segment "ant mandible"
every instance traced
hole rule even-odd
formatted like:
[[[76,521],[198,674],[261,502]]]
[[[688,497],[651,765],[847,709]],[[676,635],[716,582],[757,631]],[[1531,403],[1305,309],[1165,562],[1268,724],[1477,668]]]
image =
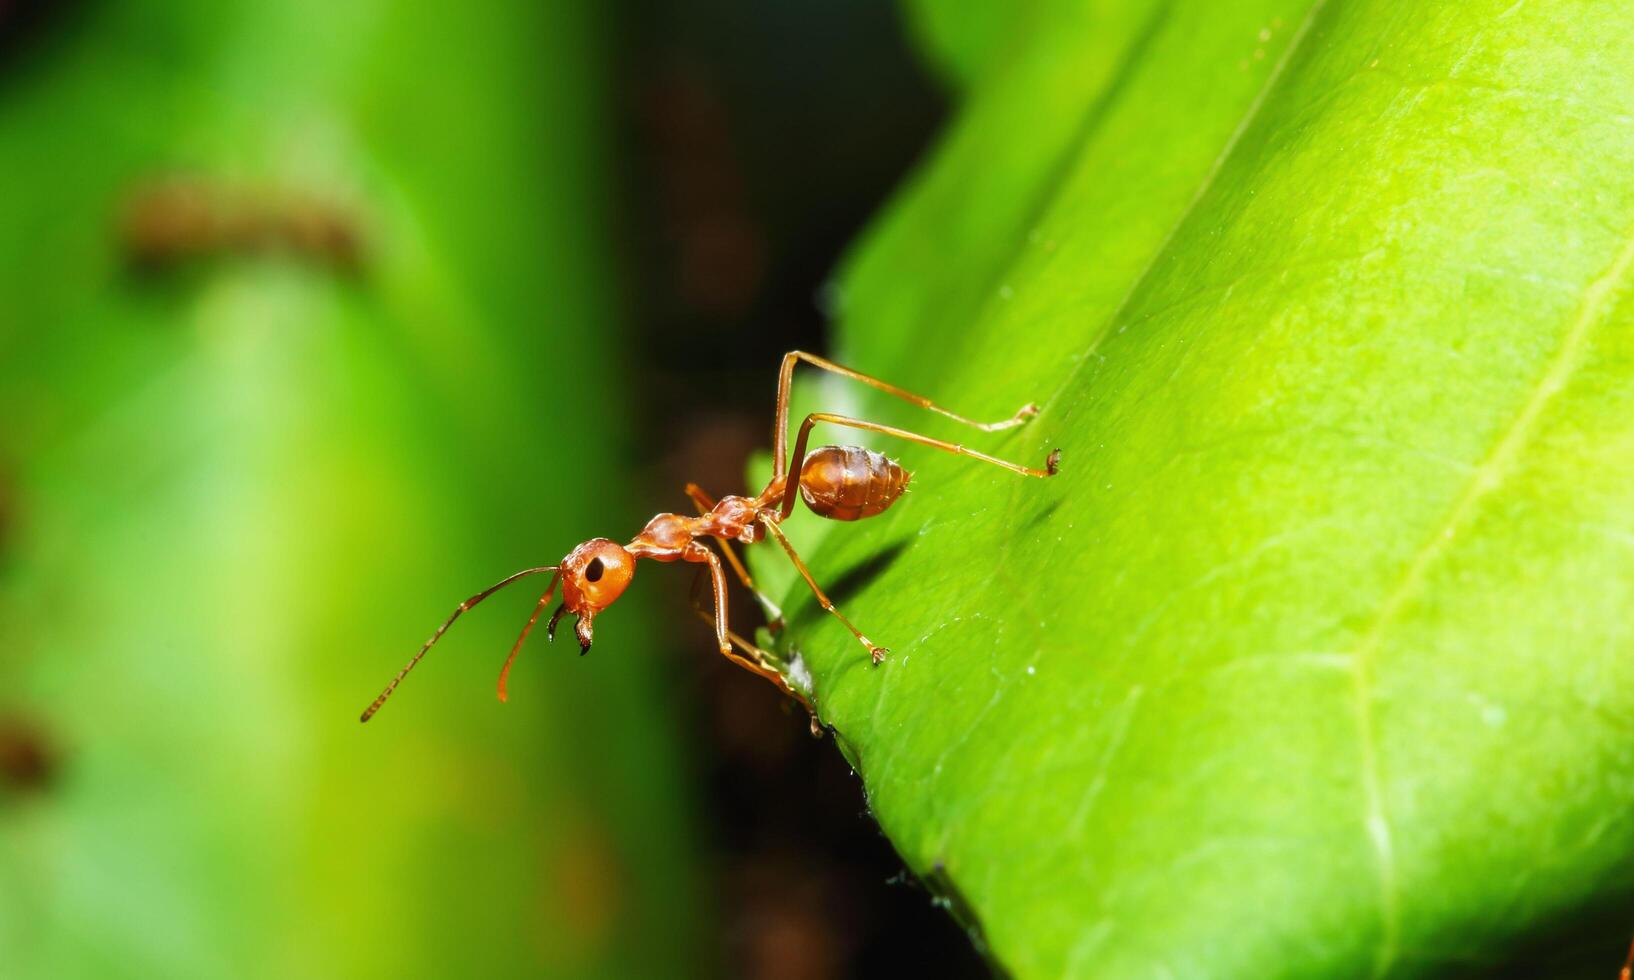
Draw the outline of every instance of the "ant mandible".
[[[564,599],[548,621],[547,632],[551,639],[564,612],[576,615],[575,631],[583,654],[590,650],[594,617],[626,591],[638,560],[708,564],[716,606],[712,620],[720,653],[737,665],[768,680],[809,708],[808,699],[790,686],[765,653],[728,629],[727,581],[721,555],[776,622],[776,607],[757,587],[728,542],[757,543],[768,533],[780,544],[822,608],[840,620],[879,664],[889,652],[861,633],[820,588],[779,525],[793,511],[796,492],[818,516],[850,522],[882,513],[903,494],[911,476],[900,464],[882,454],[854,446],[823,446],[807,452],[808,435],[816,424],[825,423],[888,435],[995,465],[1025,476],[1048,477],[1057,473],[1060,451],[1051,451],[1042,470],[1025,467],[952,443],[882,424],[829,413],[812,413],[803,420],[790,457],[786,455],[790,385],[795,365],[800,361],[870,386],[958,422],[986,432],[1010,429],[1037,414],[1037,406],[1029,403],[1004,422],[980,423],[941,407],[929,399],[809,353],[796,351],[786,354],[781,365],[773,435],[773,476],[757,497],[725,496],[717,502],[695,483],[685,488],[700,513],[695,518],[667,512],[656,516],[624,547],[606,538],[591,539],[574,548],[559,564],[521,570],[461,603],[361,716],[366,723],[459,616],[500,589],[531,575],[555,573],[505,661],[498,682],[498,699],[505,701],[508,674],[522,646],[560,583]],[[700,541],[705,537],[716,539],[721,556]]]

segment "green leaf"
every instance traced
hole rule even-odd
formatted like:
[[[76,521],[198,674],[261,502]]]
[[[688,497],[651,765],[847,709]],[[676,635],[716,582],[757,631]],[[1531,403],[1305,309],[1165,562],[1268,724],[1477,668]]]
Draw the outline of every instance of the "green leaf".
[[[906,444],[889,446],[915,473],[913,492],[879,519],[832,529],[808,557],[844,611],[893,654],[880,668],[797,587],[781,642],[811,667],[822,714],[863,777],[875,815],[907,861],[961,912],[1002,968],[1022,977],[1444,976],[1505,966],[1523,975],[1613,974],[1634,920],[1627,870],[1634,848],[1634,23],[1620,4],[1472,0],[1460,4],[1249,0],[1241,3],[1102,3],[1088,16],[1039,22],[1025,51],[987,62],[939,150],[851,259],[841,295],[841,359],[970,414],[998,419],[1030,399],[1044,411],[1021,431],[987,437],[863,391],[868,414],[1033,464],[1060,445],[1064,471],[1046,483]]]

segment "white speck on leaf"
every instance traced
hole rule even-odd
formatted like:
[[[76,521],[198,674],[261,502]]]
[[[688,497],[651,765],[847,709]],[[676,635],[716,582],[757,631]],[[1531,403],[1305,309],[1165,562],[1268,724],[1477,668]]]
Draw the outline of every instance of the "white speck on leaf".
[[[809,696],[813,690],[814,682],[809,668],[801,655],[797,652],[792,655],[788,665],[787,676],[791,683],[798,689]]]

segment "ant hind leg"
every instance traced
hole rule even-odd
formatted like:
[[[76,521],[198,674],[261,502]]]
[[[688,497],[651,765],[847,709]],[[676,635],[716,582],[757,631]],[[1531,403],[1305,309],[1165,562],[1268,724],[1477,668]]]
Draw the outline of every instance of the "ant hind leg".
[[[792,351],[785,355],[780,368],[778,393],[774,416],[773,452],[774,456],[774,480],[790,472],[799,473],[798,464],[786,469],[785,451],[787,435],[788,411],[793,368],[801,361],[818,368],[865,384],[924,409],[985,432],[1001,431],[1020,425],[1038,413],[1039,409],[1035,403],[1025,404],[1010,418],[996,422],[986,423],[971,419],[940,406],[927,397],[911,392],[872,376],[851,369],[816,355],[801,351]]]

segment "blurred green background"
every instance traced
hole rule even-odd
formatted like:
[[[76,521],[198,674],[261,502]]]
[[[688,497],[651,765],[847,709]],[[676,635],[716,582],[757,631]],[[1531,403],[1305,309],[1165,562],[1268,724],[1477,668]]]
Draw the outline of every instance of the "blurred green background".
[[[537,640],[519,664],[507,708],[492,699],[493,676],[537,594],[512,589],[466,617],[372,725],[355,716],[455,602],[518,568],[553,561],[581,538],[631,535],[653,510],[682,508],[685,480],[736,490],[746,454],[765,441],[778,353],[822,341],[821,287],[840,250],[916,157],[941,115],[941,94],[909,56],[893,11],[870,3],[493,4],[467,8],[394,0],[244,5],[171,0],[155,4],[0,2],[0,969],[4,977],[848,975],[913,966],[949,975],[983,972],[959,930],[899,873],[847,769],[764,684],[722,665],[685,605],[690,573],[653,570],[600,628],[592,657]]]

